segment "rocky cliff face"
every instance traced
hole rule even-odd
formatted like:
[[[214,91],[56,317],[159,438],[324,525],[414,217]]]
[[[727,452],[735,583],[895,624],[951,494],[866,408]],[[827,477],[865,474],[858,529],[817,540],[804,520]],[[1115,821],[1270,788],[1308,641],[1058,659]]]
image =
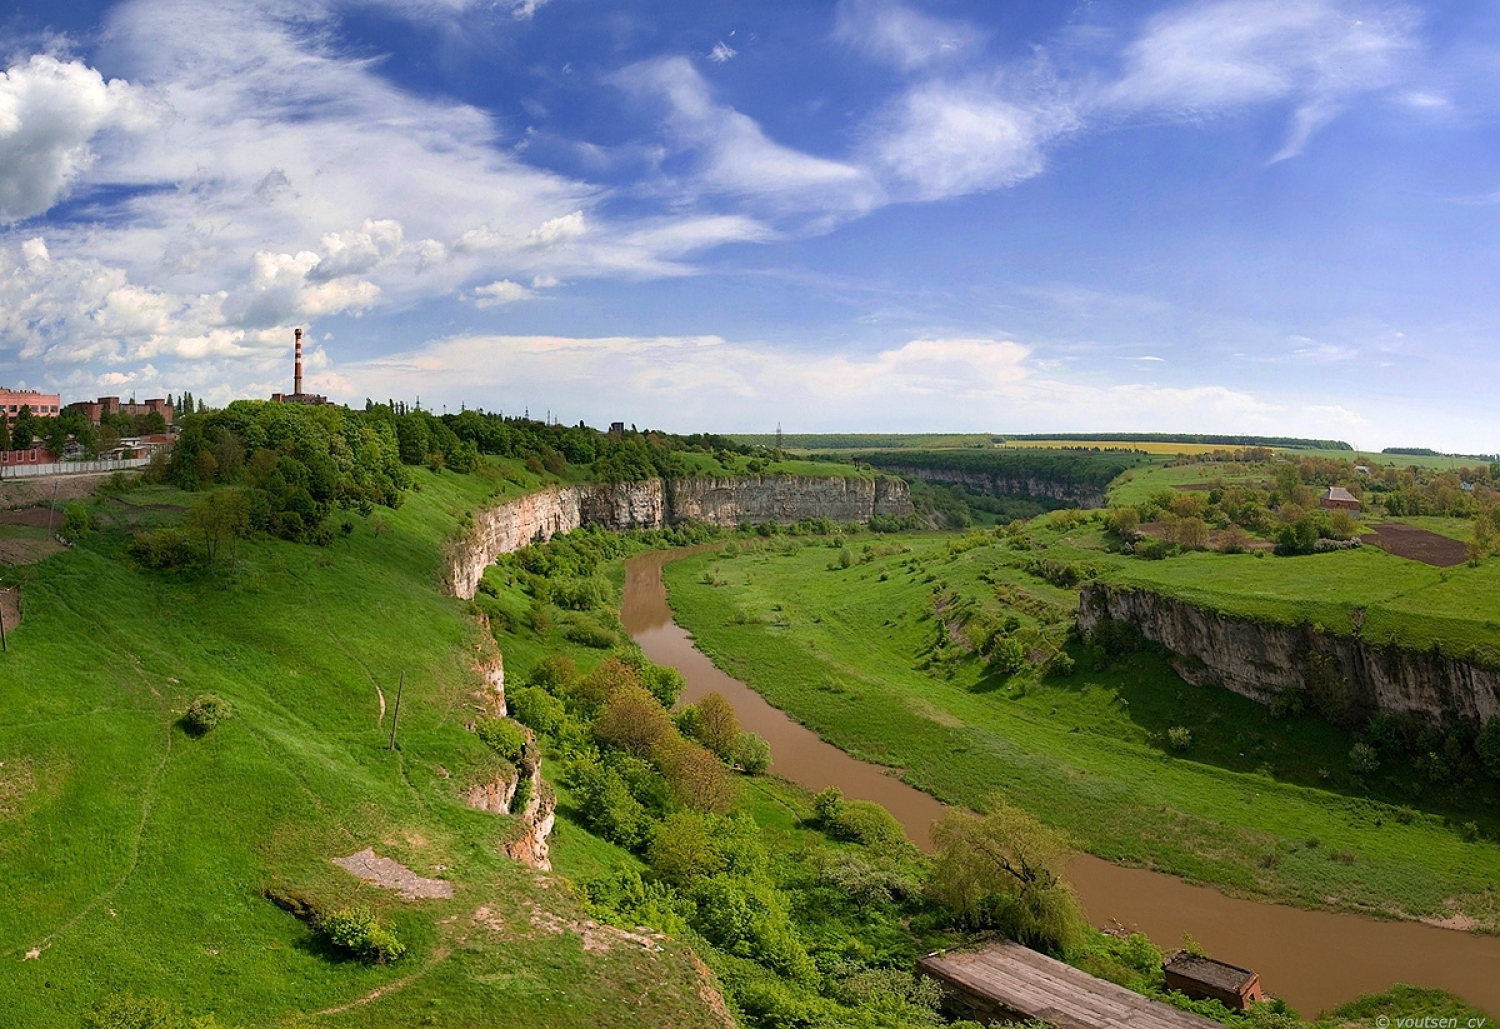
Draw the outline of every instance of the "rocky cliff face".
[[[824,517],[841,522],[865,522],[878,513],[904,517],[913,511],[906,484],[897,478],[866,478],[767,476],[763,477],[656,479],[624,484],[553,487],[474,514],[472,530],[464,540],[454,544],[448,557],[448,587],[455,596],[472,598],[485,568],[498,556],[586,525],[600,525],[611,529],[660,528],[691,520],[727,527],[746,522],[791,523],[807,517]]]
[[[1311,626],[1260,622],[1226,615],[1155,593],[1092,583],[1081,590],[1078,627],[1089,632],[1105,618],[1125,622],[1183,659],[1177,663],[1179,674],[1194,684],[1221,686],[1261,702],[1269,702],[1287,690],[1303,690],[1314,698],[1321,691],[1346,698],[1353,718],[1380,713],[1413,713],[1446,725],[1458,721],[1482,722],[1500,712],[1500,673],[1431,651],[1372,645],[1359,637],[1334,636]]]
[[[1063,483],[1044,479],[995,476],[955,470],[922,467],[882,466],[884,470],[908,479],[916,479],[941,485],[961,485],[970,492],[984,495],[1027,498],[1044,498],[1077,504],[1083,508],[1104,507],[1106,499],[1103,489],[1085,485]]]

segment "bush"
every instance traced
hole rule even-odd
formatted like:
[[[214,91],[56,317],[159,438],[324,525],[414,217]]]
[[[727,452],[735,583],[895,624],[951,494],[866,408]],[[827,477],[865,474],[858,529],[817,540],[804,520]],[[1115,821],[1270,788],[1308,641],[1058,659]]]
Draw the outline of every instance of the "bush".
[[[675,885],[684,885],[699,877],[718,874],[725,869],[725,859],[714,844],[708,820],[701,815],[689,812],[676,812],[668,816],[653,828],[647,852],[647,861],[656,877]]]
[[[138,560],[148,567],[156,569],[173,569],[185,567],[194,563],[195,553],[188,535],[182,528],[166,527],[161,529],[140,531],[134,534],[131,540],[131,550]]]
[[[495,753],[513,763],[518,760],[527,741],[525,730],[514,720],[507,718],[483,718],[476,721],[474,729],[476,735]]]
[[[988,674],[1006,679],[1026,666],[1025,651],[1019,641],[1007,638],[999,638],[994,643],[986,661],[986,670]]]
[[[192,701],[182,719],[185,728],[194,735],[202,736],[233,715],[233,709],[229,702],[215,694],[202,694]]]
[[[1192,734],[1190,728],[1179,726],[1169,728],[1167,736],[1170,749],[1177,752],[1184,752],[1192,747]]]
[[[1380,763],[1376,750],[1367,743],[1360,742],[1354,744],[1349,753],[1350,770],[1359,775],[1364,775],[1372,773],[1378,769]]]
[[[399,940],[393,930],[380,924],[370,909],[362,907],[355,909],[342,909],[322,920],[321,930],[328,942],[337,948],[367,963],[384,964],[397,960],[405,951],[405,947]]]
[[[65,539],[75,542],[87,536],[91,527],[90,518],[86,509],[82,504],[74,502],[68,504],[64,512],[62,528],[62,534]]]
[[[552,734],[558,729],[565,714],[563,704],[537,686],[523,686],[510,691],[507,699],[511,717],[540,734]]]
[[[766,771],[771,762],[771,745],[763,738],[753,732],[741,732],[736,736],[732,749],[732,762],[750,775],[759,775]]]
[[[907,838],[899,822],[882,805],[867,801],[845,801],[838,787],[828,787],[814,798],[814,807],[824,831],[836,838],[852,841],[868,847],[885,848],[898,848],[904,846]]]
[[[1475,740],[1474,749],[1487,774],[1494,778],[1500,779],[1500,716],[1491,715]]]
[[[676,702],[685,687],[685,680],[681,672],[671,666],[657,666],[653,665],[640,670],[639,675],[642,682],[665,708],[670,709]]]
[[[605,839],[628,848],[634,848],[644,841],[651,822],[645,808],[632,794],[626,781],[615,769],[596,764],[586,764],[575,770],[576,786],[581,814],[589,828]]]
[[[188,1017],[179,1006],[160,998],[150,997],[138,997],[130,993],[105,996],[82,1020],[83,1029],[218,1029],[219,1024],[212,1014],[195,1017]]]
[[[664,738],[677,733],[665,710],[652,694],[642,687],[632,685],[620,688],[608,700],[595,726],[595,736],[603,744],[621,749],[638,757],[648,757],[653,753]]]

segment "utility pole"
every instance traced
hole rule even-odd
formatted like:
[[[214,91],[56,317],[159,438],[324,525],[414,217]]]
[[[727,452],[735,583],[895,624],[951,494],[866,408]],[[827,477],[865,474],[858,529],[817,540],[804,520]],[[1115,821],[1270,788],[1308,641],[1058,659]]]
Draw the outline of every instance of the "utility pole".
[[[58,489],[60,485],[60,477],[54,479],[54,493],[49,510],[48,537],[51,538],[52,534],[53,517]]]
[[[394,708],[392,726],[387,750],[393,750],[394,748],[402,694],[404,687],[404,671],[402,671],[398,685],[398,692]]]

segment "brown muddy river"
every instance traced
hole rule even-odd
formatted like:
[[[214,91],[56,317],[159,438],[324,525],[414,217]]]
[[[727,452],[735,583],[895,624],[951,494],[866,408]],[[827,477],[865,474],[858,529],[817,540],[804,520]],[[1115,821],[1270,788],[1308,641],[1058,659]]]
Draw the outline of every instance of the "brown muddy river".
[[[1479,936],[1408,922],[1385,922],[1354,915],[1312,911],[1233,898],[1162,873],[1118,866],[1084,854],[1073,860],[1068,871],[1092,921],[1102,926],[1117,922],[1145,933],[1159,946],[1170,949],[1188,932],[1216,958],[1258,971],[1267,990],[1308,1016],[1398,983],[1445,988],[1489,1012],[1500,1013],[1500,938]],[[692,701],[716,690],[731,702],[744,729],[758,733],[772,743],[773,772],[814,791],[836,784],[848,798],[876,801],[888,808],[920,846],[929,845],[929,824],[944,811],[943,805],[877,766],[854,759],[795,722],[743,683],[718,670],[674,621],[661,575],[662,564],[685,555],[683,551],[656,551],[629,560],[621,613],[624,626],[653,662],[677,667],[686,678],[685,700]]]

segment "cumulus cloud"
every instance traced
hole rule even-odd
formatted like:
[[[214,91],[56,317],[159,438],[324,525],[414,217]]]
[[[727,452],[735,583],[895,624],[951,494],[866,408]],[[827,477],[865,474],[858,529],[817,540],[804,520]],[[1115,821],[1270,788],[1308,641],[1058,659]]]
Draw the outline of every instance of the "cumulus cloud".
[[[534,296],[534,291],[518,283],[508,280],[499,280],[490,284],[476,288],[474,292],[476,307],[483,309],[504,305],[528,299]]]
[[[574,338],[551,336],[462,336],[437,341],[421,349],[342,367],[339,372],[351,395],[361,396],[398,376],[428,397],[458,402],[481,387],[501,405],[555,403],[559,395],[577,399],[565,416],[605,424],[621,409],[629,409],[639,423],[686,429],[708,425],[745,428],[793,419],[807,431],[857,426],[916,429],[955,427],[996,431],[1017,426],[1076,426],[1079,410],[1118,430],[1167,426],[1198,431],[1270,431],[1291,419],[1305,426],[1326,422],[1224,386],[1173,387],[1141,382],[1104,386],[1073,381],[1049,372],[1028,347],[1011,340],[982,338],[921,338],[872,353],[793,350],[711,336]]]
[[[903,4],[880,0],[843,0],[837,10],[834,38],[871,58],[889,63],[904,71],[911,71],[942,61],[960,57],[972,51],[982,40],[982,33],[967,23],[936,19]]]
[[[105,81],[100,73],[78,61],[63,62],[49,55],[38,54],[0,74],[0,221],[14,221],[41,214],[58,202],[96,159],[89,143],[102,131],[112,127],[139,128],[148,123],[153,111],[138,88],[123,80]]]

